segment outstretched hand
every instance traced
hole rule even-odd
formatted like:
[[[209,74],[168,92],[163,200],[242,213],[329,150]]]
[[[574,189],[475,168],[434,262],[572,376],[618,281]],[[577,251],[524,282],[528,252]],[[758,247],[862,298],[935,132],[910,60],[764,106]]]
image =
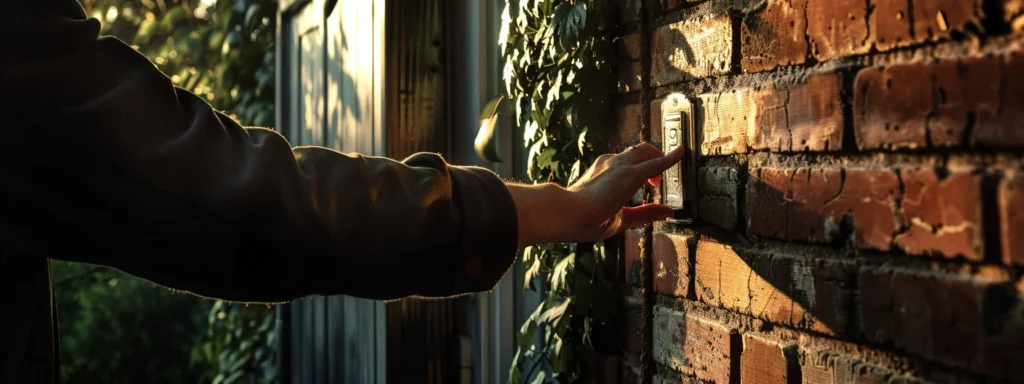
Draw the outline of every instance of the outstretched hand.
[[[554,242],[587,242],[603,240],[626,229],[640,226],[672,216],[674,211],[669,207],[661,204],[646,204],[635,207],[624,207],[647,180],[659,178],[664,171],[681,160],[683,156],[683,146],[667,154],[649,143],[642,143],[615,155],[608,154],[600,156],[578,181],[566,189],[553,184],[529,186],[510,184],[509,188],[516,205],[519,217],[519,247]]]

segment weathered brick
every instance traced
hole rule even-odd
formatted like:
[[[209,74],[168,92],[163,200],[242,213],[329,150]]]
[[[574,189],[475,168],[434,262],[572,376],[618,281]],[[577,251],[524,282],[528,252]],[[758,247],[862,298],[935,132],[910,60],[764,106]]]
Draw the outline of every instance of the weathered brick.
[[[1024,278],[1020,278],[1013,288],[1006,286],[1001,289],[990,291],[993,297],[989,298],[987,316],[989,328],[998,330],[998,332],[990,332],[987,339],[984,354],[984,365],[987,371],[998,377],[1005,377],[1010,383],[1024,383],[1024,355],[1020,347],[1024,344]]]
[[[981,0],[931,0],[887,1],[873,0],[872,4],[874,8],[871,14],[870,28],[876,48],[883,51],[898,47],[949,38],[954,31],[963,31],[970,25],[978,25],[981,13]]]
[[[936,271],[903,270],[886,266],[864,266],[859,272],[861,328],[866,338],[874,342],[889,343],[899,349],[930,359],[941,361],[951,365],[992,374],[991,364],[982,353],[986,344],[986,311],[991,302],[986,298],[996,287],[1006,283],[1005,277],[976,275],[966,276]]]
[[[833,335],[846,334],[850,325],[848,309],[852,299],[853,266],[844,262],[810,259],[804,256],[794,256],[779,254],[766,254],[754,251],[744,250],[739,252],[730,246],[701,239],[697,244],[694,281],[696,297],[702,302],[777,323]]]
[[[618,151],[637,142],[640,134],[642,107],[638,104],[629,104],[621,105],[616,105],[616,121],[614,134],[609,140],[609,145],[614,151]]]
[[[767,149],[775,152],[798,151],[825,151],[841,149],[842,141],[843,117],[841,96],[842,90],[842,76],[837,73],[826,73],[810,76],[805,82],[789,85],[778,85],[761,92],[756,103],[758,118],[748,132],[748,144],[751,149]]]
[[[791,378],[795,379],[795,375],[790,374],[796,370],[795,346],[790,343],[783,343],[749,334],[743,334],[743,350],[741,358],[741,370],[740,375],[741,383],[786,384]]]
[[[789,211],[787,197],[790,193],[792,176],[796,170],[791,169],[769,168],[758,168],[751,171],[746,192],[748,223],[748,232],[770,238],[787,239]]]
[[[724,92],[699,96],[703,104],[703,113],[700,115],[703,121],[701,151],[702,155],[724,155],[736,153],[743,153],[747,151],[747,136],[757,122],[757,107],[755,95],[757,91],[751,88],[744,88]]]
[[[1018,52],[997,56],[981,56],[908,63],[863,69],[857,74],[854,87],[854,124],[858,146],[862,149],[874,149],[979,146],[995,148],[1024,148],[1024,130],[1016,129],[1024,116],[1024,110],[1014,107],[1024,103],[1024,60]]]
[[[978,90],[971,95],[978,95],[991,89],[998,89],[999,101],[998,107],[990,109],[978,114],[974,135],[974,145],[992,148],[1024,148],[1024,130],[1020,126],[1020,122],[1024,120],[1024,108],[1019,107],[1024,104],[1024,55],[1019,51],[1013,51],[998,58],[998,70],[1001,77],[997,87],[993,87],[988,84],[977,84],[966,81],[962,84],[966,87],[974,87]]]
[[[723,155],[765,149],[775,152],[840,150],[842,143],[843,117],[841,96],[842,78],[838,73],[814,74],[801,83],[767,85],[760,88],[740,88],[716,94],[700,95],[704,108],[702,119],[703,139],[701,150],[704,155]]]
[[[1002,243],[1003,261],[1008,264],[1014,264],[1024,266],[1024,173],[1016,172],[1000,182],[998,193],[998,202]]]
[[[980,175],[965,171],[957,171],[945,176],[946,170],[941,170],[944,174],[942,180],[934,168],[912,170],[903,170],[900,174],[905,188],[902,203],[905,220],[908,230],[895,237],[896,245],[909,254],[922,255],[938,255],[948,257],[960,256],[973,261],[980,261],[984,258]]]
[[[661,106],[665,99],[666,98],[661,98],[652,101],[650,104],[650,110],[651,116],[650,120],[651,124],[651,138],[652,142],[657,143],[660,147],[662,144],[662,125]]]
[[[896,202],[900,195],[898,177],[892,170],[881,168],[816,168],[782,169],[762,168],[753,170],[748,184],[747,203],[750,232],[760,236],[820,243],[826,242],[849,241],[852,234],[853,244],[858,247],[888,250],[897,228],[895,215]]]
[[[693,375],[700,379],[720,383],[730,383],[732,358],[739,354],[739,351],[732,351],[732,338],[735,334],[732,329],[712,321],[703,319],[693,314],[686,314],[666,307],[656,306],[654,312],[653,356],[656,361],[688,375]]]
[[[891,370],[865,360],[857,355],[835,351],[807,350],[801,364],[802,382],[806,384],[877,384],[914,383],[920,382],[917,379],[903,375],[899,375]]]
[[[722,13],[715,16],[689,19],[659,28],[652,33],[651,47],[652,51],[652,85],[658,86],[690,79],[726,74],[734,67],[732,50],[733,24],[729,13]]]
[[[735,229],[738,220],[737,203],[737,195],[739,188],[738,172],[736,168],[730,167],[705,167],[699,169],[698,178],[698,188],[700,196],[698,202],[699,214],[702,220],[730,230]]]
[[[807,0],[772,0],[767,3],[763,9],[749,13],[744,19],[741,28],[742,68],[744,72],[759,72],[780,66],[801,64],[805,62],[807,53],[807,42],[805,37],[806,25],[805,15]]]
[[[838,0],[834,1],[808,1],[806,14],[807,20],[807,33],[812,55],[820,61],[841,57],[866,53],[870,50],[871,44],[869,33],[865,20],[867,9],[865,1],[859,0]]]
[[[688,244],[691,238],[682,235],[659,232],[654,234],[653,245],[654,287],[656,292],[679,297],[685,297],[689,294],[690,268],[688,254]]]
[[[976,57],[936,61],[929,63],[911,63],[865,69],[859,72],[855,80],[854,93],[854,123],[858,145],[862,149],[896,148],[951,147],[969,144],[971,139],[968,135],[975,125],[993,119],[985,117],[994,115],[999,104],[1000,71],[997,59],[985,57]]]
[[[625,249],[623,265],[625,269],[622,278],[627,284],[638,287],[640,286],[640,276],[641,262],[639,245],[642,234],[642,229],[633,229],[625,231],[624,235]]]
[[[906,46],[912,43],[914,39],[910,35],[911,27],[910,22],[911,16],[909,5],[913,0],[899,1],[879,1],[872,1],[874,8],[869,21],[871,34],[876,47],[879,51],[884,51],[899,47]]]
[[[939,40],[948,38],[953,31],[964,31],[969,25],[979,25],[979,19],[982,14],[982,0],[913,0],[913,23],[911,36],[914,36],[915,40],[922,42]]]

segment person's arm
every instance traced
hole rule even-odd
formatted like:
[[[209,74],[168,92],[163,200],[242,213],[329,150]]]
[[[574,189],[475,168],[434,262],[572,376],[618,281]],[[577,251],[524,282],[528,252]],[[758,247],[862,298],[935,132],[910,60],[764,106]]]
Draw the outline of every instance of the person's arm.
[[[643,182],[680,158],[682,153],[665,155],[648,143],[616,156],[603,156],[573,187],[508,185],[483,168],[449,166],[435,154],[418,154],[402,161],[340,153],[320,147],[291,148],[284,138],[269,129],[245,129],[191,93],[177,88],[142,55],[115,39],[97,37],[99,22],[87,19],[74,0],[15,2],[12,20],[0,25],[0,32],[12,37],[5,47],[9,57],[0,61],[0,116],[6,123],[0,158],[5,165],[6,231],[25,252],[110,266],[172,288],[230,300],[270,302],[283,301],[312,294],[345,294],[386,300],[410,295],[445,296],[490,290],[510,267],[518,247],[548,242],[597,241],[626,228],[669,216],[671,211],[660,205],[621,209]]]
[[[507,186],[492,172],[481,168],[449,166],[438,154],[417,154],[402,162],[312,147],[291,148],[283,137],[269,129],[246,129],[214,110],[196,95],[174,87],[171,81],[140,53],[113,38],[98,38],[99,22],[87,18],[74,0],[8,3],[10,18],[0,28],[7,40],[0,66],[0,108],[4,117],[4,223],[27,250],[62,259],[107,265],[172,288],[229,300],[277,302],[313,294],[346,294],[383,300],[411,295],[444,296],[490,290],[512,264],[517,250],[517,211]]]

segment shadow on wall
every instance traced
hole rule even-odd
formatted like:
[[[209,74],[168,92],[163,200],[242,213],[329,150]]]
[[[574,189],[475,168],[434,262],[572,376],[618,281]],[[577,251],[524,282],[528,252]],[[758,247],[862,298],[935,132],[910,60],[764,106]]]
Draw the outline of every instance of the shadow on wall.
[[[773,323],[820,336],[820,340],[837,339],[913,356],[904,367],[887,367],[861,359],[861,353],[812,346],[805,349],[801,340],[803,368],[796,365],[796,340],[781,343],[789,365],[776,366],[798,382],[809,375],[842,375],[869,375],[886,380],[910,372],[921,378],[945,381],[952,370],[938,367],[948,366],[996,378],[1015,377],[1022,357],[1019,347],[1024,344],[1024,302],[1009,274],[999,267],[951,270],[925,258],[905,255],[895,245],[888,251],[896,256],[861,256],[859,249],[867,249],[877,236],[879,217],[866,216],[862,224],[856,215],[858,204],[866,204],[863,195],[822,196],[830,203],[839,203],[833,211],[821,207],[826,201],[805,200],[800,188],[781,190],[764,174],[752,173],[746,185],[747,202],[757,201],[759,205],[750,209],[751,231],[777,231],[773,237],[793,242],[827,244],[833,249],[792,244],[777,246],[751,243],[734,232],[711,226],[699,228],[690,235],[655,232],[652,251],[654,289],[659,294],[680,297],[764,321],[739,326],[753,332],[770,330]],[[741,372],[738,356],[749,347],[745,336],[712,310],[700,309],[659,300],[654,309],[653,354],[657,362],[684,373],[717,382],[728,382]],[[842,178],[846,189],[874,189],[876,199],[900,194],[884,185],[861,185],[863,180],[839,172],[833,175]],[[624,279],[634,286],[639,286],[639,256],[627,252],[624,266],[630,266]],[[808,188],[815,187],[811,172],[795,172],[781,175],[796,184],[802,176]],[[841,372],[840,367],[861,367],[860,373]],[[904,230],[907,224],[897,223],[890,234]],[[896,198],[885,202],[895,210]],[[914,358],[921,358],[939,363],[926,363]]]

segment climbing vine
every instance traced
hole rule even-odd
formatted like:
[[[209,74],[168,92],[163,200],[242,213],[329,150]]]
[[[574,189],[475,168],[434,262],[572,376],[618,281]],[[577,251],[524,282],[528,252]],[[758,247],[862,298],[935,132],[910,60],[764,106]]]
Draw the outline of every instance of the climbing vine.
[[[611,119],[609,99],[616,89],[616,76],[610,58],[614,55],[611,37],[600,28],[608,10],[603,0],[506,0],[499,40],[505,63],[503,74],[506,93],[485,106],[481,134],[490,135],[493,130],[493,117],[500,112],[511,114],[523,132],[523,144],[527,151],[527,173],[532,182],[554,182],[565,186],[573,184],[599,155],[608,151],[604,131]],[[602,244],[552,244],[527,247],[523,252],[526,288],[545,294],[542,301],[520,328],[517,351],[509,375],[509,383],[577,382],[587,378],[581,353],[591,347],[593,329],[607,323],[614,313],[612,283],[605,274],[605,250]],[[495,159],[494,152],[481,147],[482,140],[477,140],[478,154]]]

